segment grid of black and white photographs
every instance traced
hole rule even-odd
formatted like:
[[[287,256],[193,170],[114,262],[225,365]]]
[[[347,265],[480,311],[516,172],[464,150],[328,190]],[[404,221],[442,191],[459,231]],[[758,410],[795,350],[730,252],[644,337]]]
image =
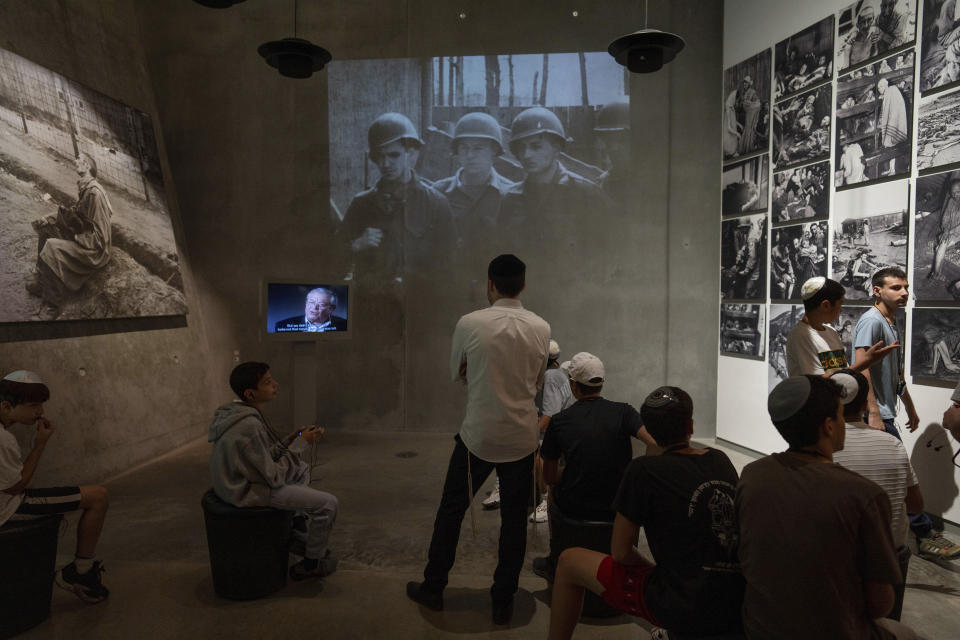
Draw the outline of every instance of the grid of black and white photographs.
[[[721,297],[725,300],[765,300],[767,283],[766,247],[767,243],[767,227],[765,214],[757,214],[726,220],[721,223]]]
[[[790,332],[800,321],[805,312],[802,304],[771,304],[769,314],[770,318],[768,332],[768,377],[769,389],[771,390],[780,382],[788,377],[787,369],[786,346],[787,338]]]
[[[766,344],[765,335],[766,326],[765,319],[765,304],[736,303],[721,304],[720,325],[720,350],[721,354],[763,359]]]
[[[861,67],[837,79],[836,106],[835,185],[838,187],[861,184],[910,172],[914,83],[913,51],[907,51]]]
[[[177,249],[151,116],[6,50],[0,48],[0,230],[0,322],[27,322],[185,315],[187,311]]]
[[[955,0],[924,0],[922,11],[922,33],[920,39],[920,92],[925,95],[932,92],[944,90],[956,85],[960,78],[960,7]]]
[[[836,194],[833,216],[833,251],[831,277],[845,286],[847,301],[872,299],[872,276],[878,269],[889,267],[907,268],[909,181],[902,180],[874,185],[860,189],[843,191]]]
[[[771,68],[771,53],[768,49],[726,70],[724,74],[723,141],[723,156],[726,161],[767,149],[769,145],[771,90],[770,84]]]
[[[772,231],[772,237],[770,259],[770,300],[800,300],[802,284],[811,277],[827,275],[827,248],[828,226],[826,221],[777,228]]]
[[[829,156],[831,141],[831,117],[832,85],[827,84],[778,103],[774,106],[773,143],[773,163],[776,170],[824,159]]]
[[[840,11],[838,22],[838,37],[836,51],[836,68],[839,75],[849,68],[858,66],[907,47],[914,43],[916,36],[916,0],[858,0]]]
[[[914,308],[912,318],[912,328],[910,372],[916,382],[929,385],[955,387],[960,379],[960,309]]]
[[[960,301],[960,171],[951,171],[917,178],[914,214],[914,267],[911,281],[913,293],[918,304],[932,304],[955,303]]]
[[[917,170],[921,171],[960,163],[960,91],[956,90],[924,98],[920,101],[917,130]]]
[[[771,220],[774,227],[810,220],[826,219],[829,214],[829,162],[823,162],[784,171],[774,174],[773,193],[771,203]]]
[[[766,211],[767,207],[769,187],[769,154],[763,154],[726,166],[723,171],[722,212],[723,216]]]
[[[834,16],[831,15],[777,44],[775,48],[775,81],[774,85],[775,97],[777,101],[808,88],[833,79],[833,63]]]

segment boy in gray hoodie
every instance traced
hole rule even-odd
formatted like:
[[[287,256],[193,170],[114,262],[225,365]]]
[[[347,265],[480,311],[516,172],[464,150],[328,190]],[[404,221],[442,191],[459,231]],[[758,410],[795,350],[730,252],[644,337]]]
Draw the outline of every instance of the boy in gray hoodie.
[[[323,427],[304,428],[281,440],[267,424],[262,414],[262,408],[277,396],[279,386],[265,363],[246,362],[235,367],[230,376],[230,385],[239,399],[221,406],[216,411],[210,426],[209,439],[214,445],[209,462],[213,488],[219,498],[237,507],[265,506],[304,513],[309,519],[303,560],[290,568],[290,577],[294,580],[331,575],[336,570],[337,560],[328,550],[328,540],[338,512],[338,499],[331,494],[310,487],[310,466],[300,459],[301,453],[323,435]]]

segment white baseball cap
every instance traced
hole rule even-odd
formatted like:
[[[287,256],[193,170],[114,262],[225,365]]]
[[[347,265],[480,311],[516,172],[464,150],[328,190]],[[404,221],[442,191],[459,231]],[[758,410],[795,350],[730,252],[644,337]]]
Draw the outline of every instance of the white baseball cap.
[[[571,359],[568,373],[573,380],[585,386],[595,387],[604,385],[605,372],[603,364],[601,360],[595,356],[587,352],[581,352],[574,355]]]

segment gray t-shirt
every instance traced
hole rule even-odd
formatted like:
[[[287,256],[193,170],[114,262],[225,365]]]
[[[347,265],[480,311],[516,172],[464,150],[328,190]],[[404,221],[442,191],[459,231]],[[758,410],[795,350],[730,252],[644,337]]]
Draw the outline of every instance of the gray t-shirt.
[[[872,365],[869,370],[871,384],[883,420],[893,420],[897,414],[897,388],[901,378],[903,348]],[[857,324],[854,333],[854,348],[868,348],[880,340],[889,345],[896,341],[902,341],[898,327],[889,323],[875,306],[863,314]]]
[[[543,414],[551,417],[573,405],[576,399],[572,396],[568,375],[558,368],[547,369],[545,374],[540,408]]]

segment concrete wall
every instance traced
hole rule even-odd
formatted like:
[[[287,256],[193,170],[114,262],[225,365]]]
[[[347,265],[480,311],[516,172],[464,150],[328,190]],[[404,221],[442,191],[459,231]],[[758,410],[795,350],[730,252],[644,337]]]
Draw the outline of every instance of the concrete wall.
[[[0,370],[27,368],[39,371],[53,391],[45,410],[57,429],[47,448],[36,481],[43,484],[95,481],[153,458],[205,432],[210,413],[210,387],[228,373],[231,362],[222,349],[208,348],[231,328],[220,322],[213,338],[207,338],[207,309],[215,309],[216,299],[207,300],[184,245],[174,182],[168,165],[164,164],[168,200],[180,251],[180,261],[190,312],[186,318],[150,318],[112,321],[48,322],[0,326]],[[45,0],[34,2],[7,2],[0,4],[0,42],[4,48],[153,116],[163,158],[163,138],[142,46],[140,24],[132,3],[125,0],[90,2],[61,2]],[[17,435],[27,439],[31,430],[16,428]]]
[[[186,243],[197,273],[203,274],[216,324],[237,336],[217,357],[268,360],[288,392],[294,388],[294,344],[265,341],[259,326],[262,278],[294,278],[334,271],[324,250],[334,229],[329,210],[327,76],[323,72],[304,82],[282,78],[255,54],[259,43],[291,35],[291,9],[274,3],[247,2],[226,11],[213,11],[188,2],[137,3],[149,68],[183,214]],[[547,318],[568,356],[579,349],[594,352],[608,364],[607,396],[637,403],[655,386],[668,381],[690,389],[699,408],[698,434],[712,435],[716,360],[718,215],[706,202],[715,202],[720,183],[715,168],[719,124],[709,114],[718,100],[720,2],[651,2],[650,24],[684,34],[688,47],[675,62],[656,75],[631,77],[636,197],[628,216],[603,222],[617,239],[590,264],[544,264],[539,247],[520,244],[518,251],[534,275],[543,268],[569,272],[571,286],[563,290],[539,290],[533,277],[523,298],[527,306]],[[572,17],[573,6],[542,0],[520,3],[497,0],[469,6],[466,20],[447,2],[417,0],[405,2],[300,3],[298,34],[330,49],[337,59],[604,50],[612,37],[642,25],[642,8],[635,2],[584,3]],[[330,428],[455,431],[462,416],[463,391],[447,380],[446,361],[453,324],[458,316],[482,305],[485,274],[479,267],[449,296],[426,305],[408,299],[401,329],[383,331],[376,342],[326,341],[298,349],[316,364],[316,415]],[[270,415],[276,423],[290,423],[294,412],[292,395],[282,393]]]

